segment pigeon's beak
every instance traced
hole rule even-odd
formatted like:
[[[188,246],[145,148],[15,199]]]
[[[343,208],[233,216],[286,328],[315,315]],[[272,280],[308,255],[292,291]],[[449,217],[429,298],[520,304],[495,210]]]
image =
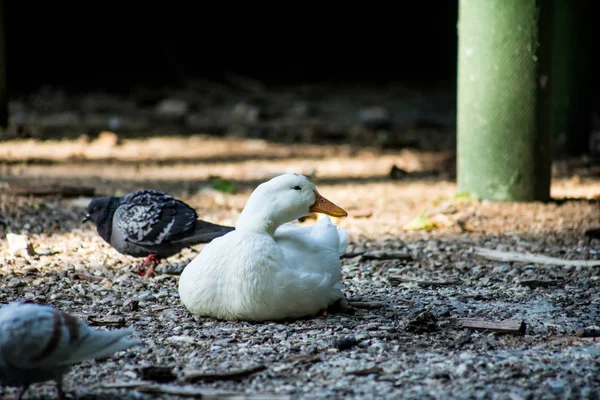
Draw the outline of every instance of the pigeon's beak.
[[[82,223],[84,223],[90,220],[91,216],[90,214],[86,214],[86,215],[82,221]]]
[[[348,215],[346,211],[333,203],[319,194],[319,193],[315,191],[315,198],[316,196],[315,203],[308,209],[312,212],[323,213],[330,216],[337,217],[344,217]]]

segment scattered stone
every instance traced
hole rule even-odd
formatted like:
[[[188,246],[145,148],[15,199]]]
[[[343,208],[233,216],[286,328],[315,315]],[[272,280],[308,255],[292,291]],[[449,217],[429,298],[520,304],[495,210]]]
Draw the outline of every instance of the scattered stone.
[[[341,351],[347,350],[352,348],[357,345],[358,345],[359,342],[355,337],[352,336],[339,339],[336,343],[336,347]]]
[[[433,314],[428,310],[417,310],[412,314],[410,319],[405,329],[410,332],[419,333],[426,333],[431,332],[437,329],[437,320]]]
[[[142,380],[148,381],[152,381],[160,383],[166,383],[171,382],[177,380],[177,375],[173,371],[173,367],[165,366],[149,366],[147,367],[143,367],[139,369],[139,372]]]
[[[581,331],[578,334],[578,336],[586,338],[593,338],[600,337],[600,326],[593,325],[585,328]]]
[[[8,246],[10,254],[14,257],[30,257],[35,255],[35,251],[32,244],[27,235],[19,234],[7,233],[6,236],[8,242]]]
[[[128,299],[123,302],[122,309],[125,312],[131,312],[138,311],[139,309],[139,301],[135,299]]]
[[[109,147],[113,147],[119,145],[121,142],[118,135],[117,135],[113,132],[107,131],[104,131],[100,132],[97,138],[93,143],[93,144],[101,146]]]

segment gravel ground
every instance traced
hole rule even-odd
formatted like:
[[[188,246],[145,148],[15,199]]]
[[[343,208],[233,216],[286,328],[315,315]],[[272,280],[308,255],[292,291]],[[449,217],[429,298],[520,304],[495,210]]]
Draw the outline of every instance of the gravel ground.
[[[476,247],[541,254],[570,260],[599,259],[596,242],[588,243],[583,232],[599,223],[600,179],[588,175],[554,179],[552,193],[557,202],[518,204],[481,202],[455,196],[452,172],[418,175],[418,171],[444,170],[448,155],[401,151],[354,150],[343,146],[280,146],[256,140],[228,139],[219,140],[199,137],[123,141],[119,144],[102,143],[13,141],[0,145],[0,175],[4,190],[0,197],[0,303],[22,298],[49,303],[104,329],[132,324],[143,344],[103,361],[82,363],[64,378],[70,398],[172,399],[202,394],[221,398],[358,399],[432,398],[533,399],[600,398],[600,343],[594,337],[600,324],[600,289],[598,267],[490,261],[476,254]],[[142,278],[132,272],[143,261],[118,254],[97,236],[92,226],[80,223],[89,198],[39,197],[10,194],[15,184],[55,183],[93,186],[98,194],[120,194],[149,186],[168,191],[197,208],[202,218],[222,224],[233,224],[254,185],[288,169],[311,175],[325,196],[348,210],[350,217],[336,221],[350,232],[351,244],[343,261],[344,282],[348,299],[365,303],[351,315],[332,311],[326,316],[298,321],[270,323],[222,322],[210,319],[195,320],[178,301],[177,275],[203,246],[188,249],[162,263],[156,277]],[[525,335],[465,329],[459,319],[469,317],[492,321],[523,320],[527,326]],[[11,255],[5,233],[28,233],[35,255]],[[230,195],[210,188],[213,175],[232,180],[237,190]],[[54,385],[50,383],[34,385],[26,398],[54,398]],[[424,212],[436,226],[426,230],[408,230],[403,227]],[[409,172],[405,178],[393,181],[388,174],[393,164]],[[15,395],[16,388],[1,388],[8,399]],[[195,381],[189,380],[193,369],[202,373]],[[230,148],[231,158],[214,156]]]

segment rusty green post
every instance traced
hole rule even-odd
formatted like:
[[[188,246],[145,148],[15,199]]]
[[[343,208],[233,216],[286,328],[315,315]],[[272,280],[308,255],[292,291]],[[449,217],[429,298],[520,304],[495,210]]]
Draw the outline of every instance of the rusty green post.
[[[457,174],[458,191],[469,193],[480,199],[515,201],[545,201],[550,199],[551,157],[551,133],[546,129],[540,129],[538,110],[538,21],[539,11],[535,0],[459,0],[458,47]]]

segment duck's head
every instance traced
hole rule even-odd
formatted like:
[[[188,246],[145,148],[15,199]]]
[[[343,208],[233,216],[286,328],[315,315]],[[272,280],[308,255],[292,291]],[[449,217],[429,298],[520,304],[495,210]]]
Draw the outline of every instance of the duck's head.
[[[265,228],[272,232],[280,225],[314,213],[321,213],[336,217],[344,217],[348,215],[345,210],[331,202],[320,194],[313,183],[309,179],[302,175],[294,173],[287,173],[276,177],[258,186],[251,195],[236,224],[236,229],[255,226],[259,228]]]

